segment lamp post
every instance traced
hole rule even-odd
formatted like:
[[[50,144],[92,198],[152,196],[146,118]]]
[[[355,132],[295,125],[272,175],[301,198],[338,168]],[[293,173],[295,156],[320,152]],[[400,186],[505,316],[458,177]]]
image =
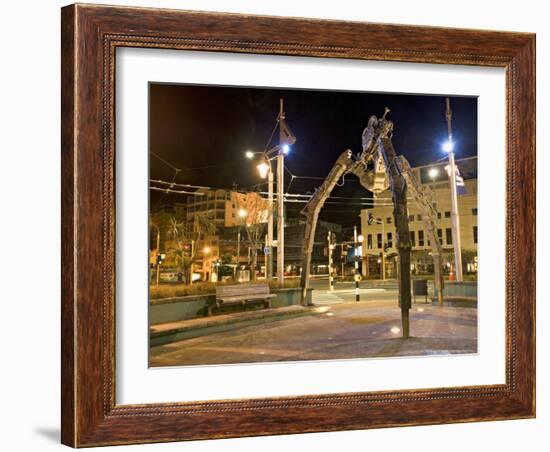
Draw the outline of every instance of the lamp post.
[[[160,263],[161,259],[159,259],[160,255],[160,230],[157,224],[151,222],[151,226],[155,227],[157,229],[156,240],[156,284],[158,287],[160,280]]]
[[[240,255],[241,227],[241,223],[243,219],[247,216],[247,212],[245,209],[241,208],[238,212],[239,221],[237,237],[237,254],[235,270],[234,274],[234,278],[236,281],[237,276],[237,272],[240,262]]]
[[[359,243],[362,243],[363,239],[363,236],[357,234],[357,226],[354,226],[354,260],[355,278],[354,276],[355,282],[355,301],[358,302],[360,301],[359,285],[360,277],[359,271],[358,251]],[[361,254],[359,256],[361,256],[362,252]]]
[[[332,232],[329,229],[327,237],[328,246],[327,250],[328,258],[328,267],[329,283],[329,287],[330,291],[334,291],[334,278],[332,268],[333,270],[333,250],[334,248]]]
[[[209,246],[205,246],[202,251],[203,251],[203,269],[204,269],[206,261],[206,256],[210,254],[211,249]],[[211,259],[211,257],[209,261],[210,265],[209,266],[210,270],[210,274],[208,278],[206,278],[207,282],[209,282],[211,278],[212,270]]]
[[[448,129],[448,141],[443,146],[443,150],[448,153],[449,165],[449,179],[451,195],[451,209],[452,231],[454,249],[456,282],[462,282],[463,280],[460,232],[460,221],[458,211],[457,189],[456,182],[457,178],[454,154],[454,144],[452,138],[452,131],[451,126],[452,112],[450,106],[450,99],[446,97],[446,117]]]
[[[256,167],[261,178],[265,179],[267,176],[268,182],[268,221],[266,245],[267,249],[266,262],[266,279],[273,279],[273,205],[274,183],[274,178],[271,161],[274,157],[270,157],[270,154],[277,150],[279,146],[277,146],[266,152],[262,152],[246,151],[245,156],[249,159],[253,159],[255,155],[260,155],[264,158]]]
[[[296,139],[285,122],[285,115],[283,105],[283,99],[280,99],[280,109],[277,119],[279,130],[279,144],[267,151],[261,152],[247,151],[245,154],[247,158],[252,159],[256,154],[260,154],[264,156],[265,162],[257,167],[262,177],[268,176],[268,204],[269,202],[267,244],[269,256],[267,263],[267,272],[268,278],[272,278],[273,274],[273,174],[271,166],[271,160],[276,158],[277,164],[277,275],[279,288],[284,286],[284,195],[283,191],[284,185],[284,157],[290,150],[290,145],[294,144]]]

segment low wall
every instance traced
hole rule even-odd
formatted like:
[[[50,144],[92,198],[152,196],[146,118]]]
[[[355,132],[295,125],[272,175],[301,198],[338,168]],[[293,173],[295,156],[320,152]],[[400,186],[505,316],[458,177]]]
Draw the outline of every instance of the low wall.
[[[463,282],[449,281],[445,281],[444,286],[443,292],[444,296],[455,297],[477,297],[477,281],[467,281]]]
[[[158,324],[179,321],[199,317],[206,315],[208,305],[215,302],[215,294],[209,295],[197,295],[167,298],[151,300],[149,311],[149,324],[153,325]],[[276,297],[272,298],[271,303],[273,308],[282,307],[300,304],[301,288],[290,288],[288,289],[281,289],[274,291]],[[312,289],[308,289],[306,303],[311,303]]]

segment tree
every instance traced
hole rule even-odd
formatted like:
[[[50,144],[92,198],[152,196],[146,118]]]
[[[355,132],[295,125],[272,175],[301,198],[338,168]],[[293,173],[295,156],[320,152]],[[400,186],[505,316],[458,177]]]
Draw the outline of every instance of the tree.
[[[172,248],[168,249],[167,253],[172,255],[178,272],[182,274],[185,283],[189,285],[192,281],[191,269],[192,265],[196,260],[198,254],[197,252],[201,246],[201,241],[205,238],[215,234],[215,224],[204,214],[196,213],[193,222],[179,221],[173,217],[170,218],[170,225],[168,231],[168,235],[172,241]]]
[[[251,251],[251,280],[256,281],[256,269],[257,265],[258,249],[261,249],[266,231],[266,226],[269,206],[266,200],[261,197],[258,193],[248,193],[246,194],[239,194],[237,204],[238,209],[243,209],[246,213],[243,219],[246,231],[246,240]]]
[[[231,254],[230,253],[226,253],[220,257],[220,259],[217,272],[219,278],[226,276],[232,276],[233,274],[233,269],[230,264],[232,264],[233,260],[233,258]]]

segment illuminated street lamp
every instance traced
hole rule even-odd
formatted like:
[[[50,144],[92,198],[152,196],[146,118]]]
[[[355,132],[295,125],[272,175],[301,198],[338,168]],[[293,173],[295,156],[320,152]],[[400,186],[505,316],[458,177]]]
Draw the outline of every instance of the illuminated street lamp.
[[[234,279],[236,279],[236,272],[238,267],[240,263],[240,250],[241,232],[240,232],[242,221],[248,214],[247,210],[243,209],[245,208],[240,208],[238,211],[238,216],[241,220],[239,222],[237,238],[237,256],[235,269],[234,274]]]
[[[429,169],[428,174],[431,180],[432,184],[434,184],[436,178],[439,174],[439,170],[437,167],[433,167]]]
[[[454,144],[450,138],[443,144],[442,149],[444,150],[442,151],[449,153],[453,152],[454,146]]]
[[[266,152],[260,152],[246,151],[245,156],[251,160],[256,155],[260,155],[264,158],[256,167],[262,179],[268,178],[268,220],[266,246],[266,279],[273,279],[273,211],[274,189],[274,176],[271,164],[271,160],[277,157],[271,156],[279,151],[279,144]]]
[[[266,162],[264,161],[257,165],[257,168],[261,178],[264,179],[269,175],[270,171],[270,165]]]

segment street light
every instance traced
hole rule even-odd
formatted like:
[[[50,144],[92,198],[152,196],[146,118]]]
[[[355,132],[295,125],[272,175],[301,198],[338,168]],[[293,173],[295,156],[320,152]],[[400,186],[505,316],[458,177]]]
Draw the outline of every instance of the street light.
[[[449,139],[443,144],[442,148],[445,152],[449,153],[453,152],[454,146],[454,144],[451,139]]]
[[[248,151],[245,153],[246,157],[250,159],[257,155],[261,155],[263,159],[257,166],[257,169],[261,178],[268,178],[268,221],[266,245],[267,251],[265,256],[266,260],[266,279],[272,279],[273,275],[273,211],[274,189],[274,177],[271,162],[271,160],[277,158],[271,154],[276,154],[279,150],[279,145],[278,145],[265,152],[258,152]]]
[[[438,176],[439,172],[438,168],[433,167],[435,168],[430,168],[429,173],[428,172],[430,179],[431,177],[432,181]]]
[[[463,282],[461,247],[460,226],[460,222],[458,210],[457,189],[457,178],[454,154],[453,150],[454,146],[452,139],[452,131],[451,127],[452,113],[450,105],[450,100],[447,96],[446,101],[446,116],[448,131],[448,141],[443,146],[443,150],[448,153],[450,190],[451,194],[451,214],[454,252],[455,270],[457,282]]]
[[[270,171],[270,165],[264,161],[257,165],[257,168],[261,178],[264,179],[267,177]]]
[[[237,273],[237,269],[240,263],[240,251],[241,231],[240,233],[241,225],[242,221],[239,221],[237,239],[237,258],[236,262],[234,275],[234,279],[236,279]],[[248,213],[244,208],[240,208],[238,212],[238,216],[241,220],[245,218],[248,214]]]
[[[255,153],[249,150],[250,151],[246,151],[245,154],[246,158],[251,159],[253,158]]]

